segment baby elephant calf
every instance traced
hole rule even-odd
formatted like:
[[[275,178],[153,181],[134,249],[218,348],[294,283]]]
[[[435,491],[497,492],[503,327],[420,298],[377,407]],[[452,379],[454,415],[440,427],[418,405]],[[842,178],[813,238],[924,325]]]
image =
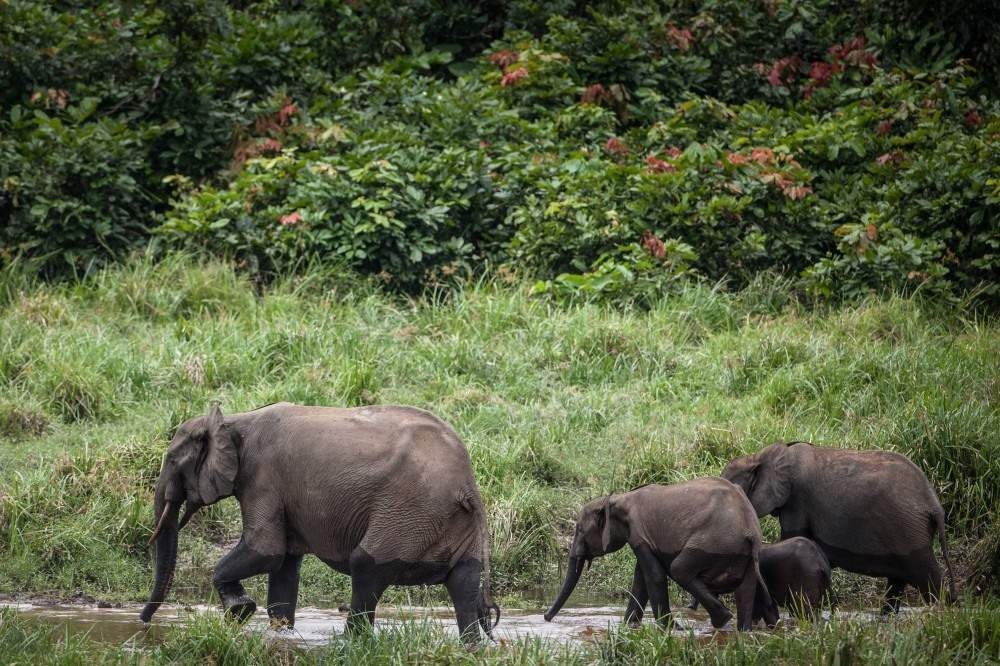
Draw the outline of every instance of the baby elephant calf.
[[[775,543],[763,545],[759,555],[759,567],[771,597],[772,605],[770,609],[765,606],[766,600],[759,595],[755,599],[753,616],[755,622],[770,614],[768,610],[776,611],[776,606],[782,606],[794,614],[807,613],[818,614],[830,585],[831,577],[831,567],[826,556],[815,542],[803,537],[795,537]]]
[[[818,613],[830,585],[831,577],[831,567],[825,555],[815,542],[803,537],[795,537],[783,541],[762,545],[759,555],[759,568],[771,600],[758,593],[754,597],[753,622],[770,617],[777,617],[777,606],[783,606],[791,613],[798,615],[804,613]],[[697,600],[692,599],[689,608],[697,608]]]

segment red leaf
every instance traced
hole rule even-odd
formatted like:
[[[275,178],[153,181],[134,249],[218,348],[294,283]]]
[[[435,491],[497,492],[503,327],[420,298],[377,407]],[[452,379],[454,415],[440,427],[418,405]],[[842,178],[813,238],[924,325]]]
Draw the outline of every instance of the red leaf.
[[[519,67],[512,70],[507,70],[503,76],[501,82],[501,86],[506,87],[512,86],[529,76],[528,70],[523,67]]]

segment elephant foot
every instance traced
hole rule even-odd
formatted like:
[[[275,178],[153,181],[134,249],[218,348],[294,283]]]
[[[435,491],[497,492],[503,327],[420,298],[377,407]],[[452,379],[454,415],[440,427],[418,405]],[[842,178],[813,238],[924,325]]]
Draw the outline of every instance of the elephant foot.
[[[288,630],[292,630],[294,627],[292,620],[286,617],[273,616],[269,618],[269,626],[271,630],[278,632]]]
[[[716,629],[720,629],[724,626],[731,620],[733,616],[731,612],[725,609],[717,613],[710,613],[711,624]]]
[[[228,599],[224,599],[223,603],[225,611],[226,618],[241,624],[248,620],[256,612],[257,606],[254,600],[245,594],[234,598]]]
[[[626,624],[629,629],[639,629],[642,623],[641,619],[629,619]]]
[[[880,615],[883,618],[888,618],[897,614],[898,614],[898,606],[892,605],[893,604],[884,603],[881,608]]]

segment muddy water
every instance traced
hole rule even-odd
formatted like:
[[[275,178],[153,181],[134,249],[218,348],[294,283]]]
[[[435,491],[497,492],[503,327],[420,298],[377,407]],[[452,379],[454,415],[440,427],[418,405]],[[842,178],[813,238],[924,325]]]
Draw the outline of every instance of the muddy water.
[[[92,640],[105,643],[142,645],[159,642],[168,627],[185,621],[198,614],[219,613],[217,608],[206,606],[183,607],[168,605],[159,610],[150,626],[144,627],[137,617],[142,605],[105,609],[80,604],[66,605],[35,604],[28,602],[0,602],[0,608],[12,608],[29,620],[54,626],[73,634],[85,634]],[[553,622],[545,622],[540,609],[504,609],[501,623],[495,632],[497,638],[509,640],[525,637],[535,637],[558,642],[594,640],[604,636],[610,628],[618,624],[624,612],[624,606],[588,606],[563,609]],[[305,607],[297,609],[295,630],[274,631],[269,628],[266,612],[259,610],[247,625],[248,630],[264,631],[276,640],[283,640],[307,647],[323,645],[344,630],[347,613],[332,609]],[[452,608],[442,607],[413,607],[381,605],[375,632],[397,625],[403,620],[432,622],[457,635]],[[703,610],[674,609],[684,629],[674,629],[678,634],[693,631],[701,640],[724,639],[735,629],[733,621],[721,631],[713,630]],[[876,613],[861,611],[839,611],[837,618],[872,622],[878,617]],[[904,613],[919,612],[919,609],[903,608]]]
[[[217,608],[206,606],[183,607],[169,605],[159,609],[150,627],[144,627],[138,618],[141,605],[104,609],[89,605],[34,604],[29,602],[0,602],[0,608],[13,608],[22,616],[32,621],[52,625],[73,634],[85,634],[92,640],[105,643],[122,644],[126,643],[147,644],[159,642],[170,625],[178,624],[198,614],[219,613]],[[502,621],[495,631],[496,638],[509,640],[530,636],[561,642],[599,638],[620,621],[625,607],[607,606],[589,606],[563,609],[554,621],[545,623],[541,609],[504,609]],[[260,609],[247,624],[248,629],[264,631],[275,638],[306,646],[322,645],[344,630],[347,614],[338,610],[308,607],[297,609],[295,630],[274,631],[269,628],[266,613]],[[458,635],[452,608],[442,607],[412,607],[384,605],[379,607],[376,631],[397,625],[404,620],[427,621],[437,624],[450,633]],[[699,633],[713,634],[706,613],[697,611],[683,611],[681,617],[687,627]]]

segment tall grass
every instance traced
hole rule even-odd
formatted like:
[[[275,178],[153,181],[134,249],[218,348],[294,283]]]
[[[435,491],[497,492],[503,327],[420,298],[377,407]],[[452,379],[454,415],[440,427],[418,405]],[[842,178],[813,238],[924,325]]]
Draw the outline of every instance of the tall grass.
[[[897,450],[910,456],[933,479],[947,511],[952,542],[988,571],[1000,494],[1000,325],[915,299],[887,297],[832,310],[805,308],[782,283],[762,280],[741,293],[693,283],[641,310],[581,303],[562,305],[530,296],[525,285],[484,281],[442,297],[406,301],[384,295],[373,286],[318,273],[280,282],[262,294],[229,266],[173,256],[159,262],[139,258],[76,283],[43,286],[12,271],[0,275],[0,544],[0,592],[74,590],[126,600],[142,598],[150,579],[151,487],[172,429],[219,399],[229,413],[280,400],[335,405],[402,403],[426,407],[452,423],[467,443],[490,512],[495,578],[503,593],[557,582],[574,513],[591,496],[648,482],[669,482],[718,472],[725,461],[779,439],[808,439],[823,445]],[[200,515],[182,535],[175,596],[204,599],[214,563],[240,529],[236,503],[228,499]],[[304,601],[343,601],[349,581],[308,557],[301,591]],[[621,595],[630,581],[628,553],[598,560],[580,583],[601,594]]]

